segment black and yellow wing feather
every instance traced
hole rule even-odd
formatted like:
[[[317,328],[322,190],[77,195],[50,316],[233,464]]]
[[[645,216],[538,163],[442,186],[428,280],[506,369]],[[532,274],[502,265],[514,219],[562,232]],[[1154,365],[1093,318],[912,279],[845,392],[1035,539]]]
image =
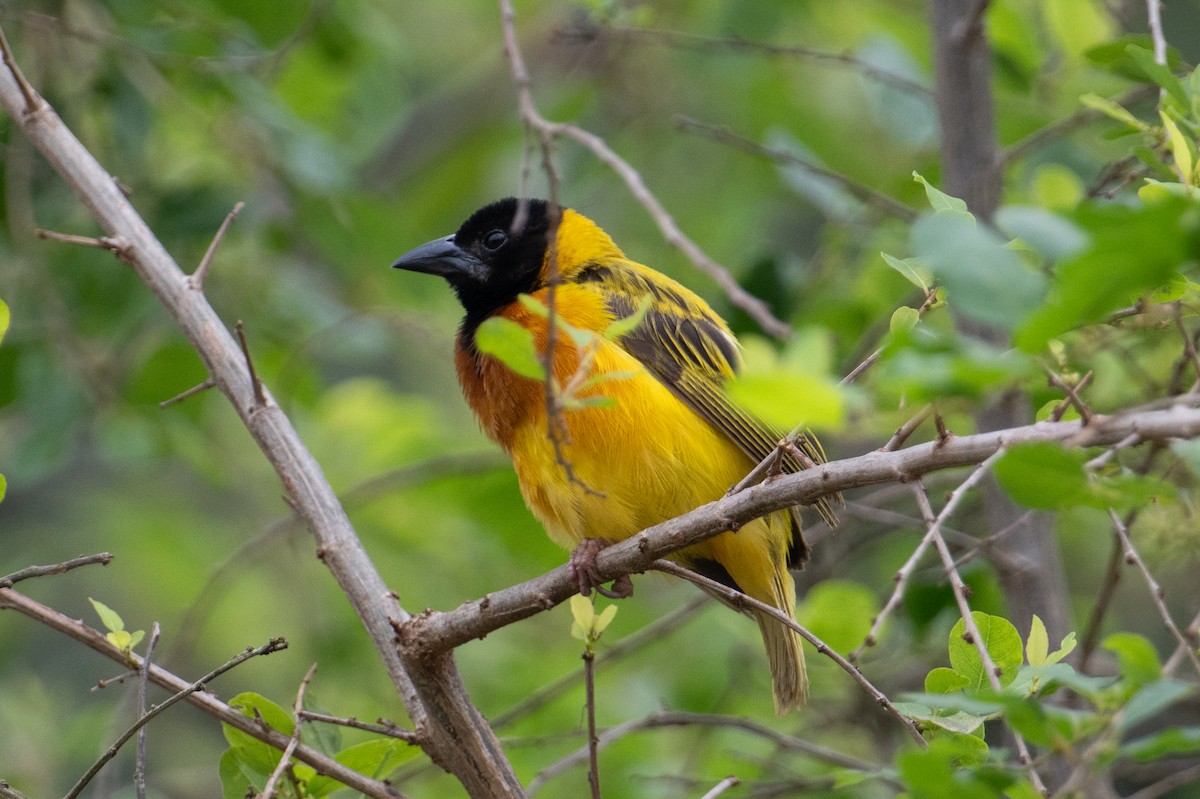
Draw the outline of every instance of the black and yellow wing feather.
[[[675,282],[665,283],[661,275],[647,276],[639,264],[615,258],[585,267],[574,276],[574,282],[591,283],[602,293],[608,309],[619,319],[635,314],[646,295],[652,298],[642,322],[618,339],[616,343],[641,363],[678,398],[741,449],[752,461],[759,462],[771,455],[784,434],[730,402],[723,385],[740,369],[740,357],[735,339],[722,321],[693,293]],[[800,533],[799,519],[793,519],[793,541],[788,564],[798,566],[807,558],[807,547]],[[798,447],[815,463],[825,463],[825,454],[816,438],[805,434],[796,441]],[[823,518],[832,526],[837,524],[829,498],[822,498],[816,505]],[[796,472],[805,467],[792,455],[786,453],[780,465],[784,472]]]

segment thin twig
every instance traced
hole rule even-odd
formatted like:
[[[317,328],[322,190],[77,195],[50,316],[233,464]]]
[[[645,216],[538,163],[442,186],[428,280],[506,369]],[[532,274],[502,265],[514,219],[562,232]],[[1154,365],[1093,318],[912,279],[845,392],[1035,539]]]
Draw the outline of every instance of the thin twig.
[[[126,255],[126,249],[129,244],[119,237],[102,236],[96,237],[64,233],[39,228],[34,231],[39,238],[108,251],[113,253],[124,259]]]
[[[7,575],[0,577],[0,589],[8,588],[21,581],[37,577],[61,574],[79,567],[96,564],[106,565],[112,561],[114,557],[111,553],[104,552],[92,555],[79,557],[60,563],[41,566],[30,566]]]
[[[1163,65],[1167,65],[1167,44],[1162,25],[1161,16],[1161,0],[1146,0],[1149,31],[1153,42],[1153,52],[1156,63]]]
[[[740,784],[739,778],[731,774],[722,780],[709,791],[702,796],[701,799],[715,799],[731,788]]]
[[[601,751],[610,744],[634,732],[662,728],[700,726],[744,731],[762,739],[780,749],[805,755],[840,768],[858,771],[871,775],[875,779],[894,788],[903,788],[902,784],[882,766],[775,730],[749,719],[722,715],[663,710],[607,729],[599,735],[599,747]],[[551,778],[587,761],[588,751],[586,745],[540,771],[529,784],[528,793],[532,796]]]
[[[22,113],[27,117],[44,108],[44,102],[28,82],[13,55],[8,41],[4,31],[0,28],[0,50],[5,64],[18,86],[25,100],[25,107]]]
[[[879,450],[885,452],[897,450],[933,412],[933,404],[928,404],[898,428],[892,438]]]
[[[864,676],[858,668],[778,608],[756,599],[728,586],[706,577],[670,561],[660,559],[650,564],[650,568],[672,574],[695,584],[707,591],[723,598],[735,608],[750,608],[770,616],[786,627],[792,629],[811,643],[819,653],[831,659],[852,677],[872,698],[874,702],[896,718],[913,738],[924,747],[925,741],[916,726],[894,706],[890,700]]]
[[[600,32],[633,40],[644,40],[672,47],[686,48],[708,53],[728,52],[794,58],[841,66],[860,72],[863,76],[922,97],[931,97],[933,92],[929,88],[905,76],[879,67],[849,53],[816,49],[799,45],[769,43],[749,40],[738,37],[713,37],[676,31],[635,27],[581,25],[560,31],[559,35],[565,38],[575,38],[590,41]]]
[[[160,409],[165,409],[170,406],[210,389],[216,387],[216,382],[212,377],[208,377],[205,381],[170,398],[159,403]]]
[[[146,653],[139,668],[139,675],[137,697],[137,710],[139,719],[147,714],[147,691],[149,676],[149,670],[152,663],[153,654],[160,635],[160,625],[156,620],[152,625],[150,637],[147,646]],[[145,765],[146,729],[144,724],[138,731],[137,736],[135,769],[134,776],[135,794],[137,799],[146,799]]]
[[[707,595],[701,594],[682,606],[661,617],[637,632],[623,638],[605,649],[596,656],[594,665],[596,669],[615,662],[631,653],[639,651],[643,645],[663,640],[668,634],[691,619],[712,600]],[[528,715],[579,684],[582,673],[582,667],[544,686],[509,709],[491,720],[493,728],[498,730]]]
[[[245,206],[244,201],[238,201],[227,215],[214,236],[195,271],[188,278],[189,286],[198,291],[203,291],[203,283],[218,247],[235,218]]]
[[[844,377],[839,382],[839,386],[847,385],[854,382],[864,373],[878,362],[884,351],[884,347],[878,347]],[[923,318],[926,312],[935,304],[937,297],[937,285],[928,288],[924,300],[918,308],[918,321]]]
[[[1085,426],[1089,423],[1092,416],[1091,408],[1080,397],[1076,387],[1069,384],[1052,370],[1047,364],[1043,363],[1041,365],[1051,385],[1059,389],[1065,393],[1070,404],[1075,407]]]
[[[1197,379],[1193,384],[1192,391],[1196,391],[1200,383],[1200,356],[1197,351],[1193,337],[1188,331],[1182,320],[1181,303],[1175,301],[1172,305],[1172,314],[1175,325],[1183,340],[1186,357],[1196,373]]]
[[[1149,590],[1152,599],[1165,625],[1179,644],[1186,649],[1186,653],[1196,672],[1200,675],[1200,659],[1174,621],[1164,601],[1165,591],[1153,576],[1133,545],[1127,528],[1111,507],[1108,512],[1113,529],[1121,543],[1126,563],[1136,566],[1141,574]]]
[[[256,410],[266,407],[267,401],[263,384],[257,375],[249,349],[244,330],[243,322],[239,319],[235,325],[235,330],[249,374],[251,382],[253,386]]]
[[[1067,410],[1072,406],[1073,401],[1068,393],[1068,396],[1061,401],[1053,408],[1049,418],[1050,421],[1060,421]],[[1074,393],[1079,394],[1090,384],[1094,376],[1094,371],[1089,370],[1080,380],[1074,388]]]
[[[1102,111],[1084,106],[1068,116],[1036,130],[999,152],[999,167],[1001,168],[1059,137],[1070,133],[1094,121],[1108,118]],[[1147,84],[1142,84],[1112,99],[1113,103],[1125,107],[1152,95],[1157,87]],[[1140,304],[1117,312],[1108,317],[1109,322],[1143,312]]]
[[[287,647],[287,642],[281,638],[277,638],[258,648],[248,648],[206,675],[153,708],[143,715],[111,745],[77,782],[67,794],[65,799],[75,799],[100,770],[107,763],[117,754],[120,748],[144,726],[171,706],[198,691],[204,690],[209,682],[242,663],[252,658],[277,652]]]
[[[964,623],[964,638],[969,638],[980,655],[984,672],[992,689],[1000,693],[1003,689],[1000,679],[1000,671],[991,656],[976,624],[968,600],[969,590],[954,565],[954,560],[940,532],[935,526],[936,520],[924,488],[918,480],[910,484],[937,550],[950,579],[950,585]],[[1018,757],[1025,768],[1031,783],[1040,794],[1048,797],[1049,791],[1037,770],[1024,738],[1013,728],[1011,732]]]
[[[592,799],[602,799],[600,787],[598,758],[599,744],[596,726],[594,668],[594,651],[587,645],[582,655],[584,666],[587,725],[587,745],[589,756],[588,782],[591,793]]]
[[[304,676],[298,688],[294,704],[295,721],[293,731],[288,743],[281,755],[279,762],[269,777],[262,791],[259,795],[259,799],[272,799],[277,783],[284,773],[290,768],[292,756],[300,742],[303,725],[301,715],[305,691],[317,668],[317,663],[313,662]]]
[[[951,492],[943,509],[927,526],[927,532],[909,557],[894,576],[895,586],[891,595],[880,612],[872,621],[872,625],[864,641],[847,656],[847,660],[852,663],[856,662],[864,650],[876,644],[884,623],[899,605],[902,600],[910,578],[924,553],[936,535],[940,535],[945,523],[955,511],[966,493],[980,481],[990,470],[996,461],[1006,452],[1002,447],[977,466],[973,472]]]
[[[316,712],[301,708],[297,714],[297,720],[326,723],[358,729],[393,738],[418,746],[420,741],[419,735],[415,731],[402,728],[388,720],[380,718],[375,724],[360,721],[353,717],[344,718]]]
[[[859,200],[905,222],[914,222],[919,214],[915,209],[878,190],[857,181],[840,172],[812,162],[786,150],[770,147],[738,134],[724,126],[710,124],[687,116],[677,116],[675,122],[677,128],[685,132],[700,134],[712,140],[767,159],[779,165],[797,167],[821,179],[837,185]]]
[[[1198,612],[1185,630],[1185,634],[1191,641],[1191,645],[1178,645],[1166,662],[1163,667],[1164,674],[1169,676],[1177,669],[1179,664],[1186,655],[1196,649],[1195,642],[1200,634],[1200,612]]]
[[[731,302],[745,312],[767,332],[781,339],[790,338],[792,329],[772,314],[766,303],[743,289],[726,269],[717,263],[686,235],[646,185],[640,173],[606,144],[602,138],[571,123],[551,122],[545,119],[536,108],[529,87],[528,71],[521,56],[516,36],[512,0],[499,0],[504,44],[518,89],[518,98],[524,122],[549,139],[565,137],[576,141],[622,178],[631,193],[653,218],[667,242],[683,252],[693,264],[717,283],[725,292]]]

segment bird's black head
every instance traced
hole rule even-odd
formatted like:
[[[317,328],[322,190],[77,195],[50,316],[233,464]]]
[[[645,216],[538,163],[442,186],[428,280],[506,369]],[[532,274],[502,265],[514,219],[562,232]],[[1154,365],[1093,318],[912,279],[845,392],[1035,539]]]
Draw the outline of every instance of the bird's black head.
[[[508,198],[481,208],[465,221],[454,235],[429,242],[403,255],[393,263],[393,267],[442,276],[451,285],[467,313],[466,323],[469,327],[477,324],[492,313],[514,301],[518,294],[531,292],[543,284],[542,272],[549,241],[550,207],[545,200]]]

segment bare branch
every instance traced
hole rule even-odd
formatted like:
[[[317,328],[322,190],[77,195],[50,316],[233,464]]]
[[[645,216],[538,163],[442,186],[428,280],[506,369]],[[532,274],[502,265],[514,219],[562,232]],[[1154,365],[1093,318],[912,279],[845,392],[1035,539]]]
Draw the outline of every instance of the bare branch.
[[[152,663],[147,669],[150,681],[182,699],[208,715],[280,750],[287,746],[288,737],[271,728],[263,726],[206,691],[204,684],[249,658],[265,653],[268,647],[281,647],[282,638],[256,649],[248,649],[197,682],[189,682]],[[13,610],[82,643],[105,657],[123,665],[129,662],[126,653],[111,643],[103,633],[23,595],[12,589],[0,589],[0,610]],[[376,799],[403,799],[398,793],[385,784],[369,779],[316,750],[302,744],[296,750],[296,757],[314,768],[318,773],[329,776]],[[139,669],[143,661],[135,654],[130,656]],[[161,705],[154,710],[160,712],[166,708]]]
[[[203,283],[214,256],[219,245],[233,221],[245,206],[244,202],[238,201],[227,215],[214,236],[195,271],[189,277],[189,283],[194,290],[203,291]]]
[[[260,799],[272,799],[276,785],[283,774],[291,766],[291,759],[296,748],[299,744],[303,725],[301,715],[305,691],[317,669],[317,663],[313,662],[299,684],[294,705],[295,723],[288,743],[283,751],[279,762],[269,777],[262,791],[259,795]]]
[[[152,624],[151,633],[144,658],[139,671],[137,698],[137,710],[139,718],[147,716],[147,689],[149,668],[160,636],[160,624],[156,621]],[[137,743],[134,779],[136,799],[146,799],[145,764],[146,726],[142,725],[137,734]]]
[[[871,697],[873,701],[899,721],[906,730],[923,748],[927,743],[911,720],[902,714],[882,692],[866,679],[859,669],[801,625],[777,608],[667,560],[658,560],[651,565],[656,570],[669,573],[692,582],[707,591],[723,598],[737,608],[752,608],[773,618],[781,624],[795,631],[812,644],[820,654],[830,658],[852,677]]]
[[[274,639],[267,644],[256,648],[248,648],[195,682],[181,689],[165,701],[144,714],[114,742],[75,784],[64,799],[75,799],[102,767],[110,761],[124,744],[154,718],[176,703],[198,692],[206,689],[207,684],[219,676],[253,657],[269,654],[287,648],[287,642],[281,639]],[[139,667],[154,668],[143,659],[113,647],[124,656],[139,662]],[[0,607],[4,607],[7,596],[0,596]],[[99,631],[91,631],[99,635]]]
[[[1080,421],[1047,422],[916,445],[896,452],[872,452],[786,475],[713,502],[652,527],[602,550],[596,557],[597,573],[604,581],[646,569],[654,560],[781,508],[814,503],[823,496],[863,486],[913,480],[935,470],[980,464],[1002,447],[1035,442],[1059,442],[1067,446],[1108,446],[1137,431],[1145,441],[1200,436],[1200,411],[1190,406],[1200,402],[1200,395],[1186,395],[1112,416],[1094,416],[1092,424],[1084,427]],[[423,614],[400,625],[401,637],[429,656],[481,637],[512,622],[541,612],[564,600],[577,590],[565,565],[529,581],[468,602],[451,611]]]
[[[694,132],[716,141],[764,158],[781,165],[797,167],[840,187],[859,200],[903,221],[911,222],[916,220],[918,213],[915,209],[878,190],[854,180],[844,174],[809,161],[785,150],[769,147],[735,133],[726,127],[705,123],[686,116],[676,117],[676,127],[686,132]]]
[[[32,578],[60,574],[79,567],[96,564],[107,565],[115,557],[110,553],[104,552],[93,555],[79,557],[61,563],[42,566],[31,566],[17,571],[0,578],[0,589],[11,587],[18,582]]]
[[[740,784],[740,781],[738,777],[731,775],[722,780],[700,799],[715,799],[727,791],[727,790]]]
[[[0,69],[0,102],[25,135],[72,188],[108,236],[123,243],[121,254],[179,325],[277,473],[290,500],[316,540],[318,554],[336,579],[364,624],[432,759],[459,779],[470,793],[483,797],[520,797],[523,791],[490,728],[470,702],[450,658],[413,662],[410,652],[397,648],[392,625],[409,618],[366,554],[326,478],[291,423],[267,391],[250,378],[245,359],[233,337],[201,293],[191,289],[186,276],[128,201],[116,182],[74,136],[48,104],[28,115],[26,97],[13,69]],[[439,712],[432,716],[425,708],[437,705]]]
[[[1111,507],[1108,512],[1114,531],[1121,543],[1126,563],[1136,566],[1148,587],[1151,598],[1161,617],[1164,624],[1185,652],[1196,672],[1200,675],[1200,661],[1193,646],[1189,643],[1177,626],[1164,602],[1165,591],[1153,576],[1133,545],[1126,526]]]
[[[894,578],[895,586],[892,594],[878,615],[873,619],[871,628],[863,642],[847,656],[848,662],[856,662],[863,650],[876,644],[884,623],[902,600],[908,581],[926,550],[935,537],[941,535],[941,530],[946,521],[954,513],[965,494],[982,479],[1005,451],[1002,447],[980,464],[950,495],[941,512],[927,524],[927,532],[907,560],[897,572]]]
[[[377,724],[362,722],[353,717],[347,718],[342,718],[311,711],[301,708],[297,713],[297,720],[321,722],[358,729],[401,740],[414,745],[419,744],[419,739],[415,732],[401,728],[394,723],[384,719],[379,719]]]

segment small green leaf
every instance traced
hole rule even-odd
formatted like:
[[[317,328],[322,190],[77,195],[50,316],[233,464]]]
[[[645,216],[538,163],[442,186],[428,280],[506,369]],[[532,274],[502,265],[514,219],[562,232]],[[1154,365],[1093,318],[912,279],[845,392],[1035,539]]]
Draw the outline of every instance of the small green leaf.
[[[125,652],[130,651],[132,644],[132,636],[128,631],[122,630],[108,632],[106,635],[107,640],[117,648]]]
[[[869,634],[872,620],[879,612],[879,601],[874,591],[856,581],[831,579],[820,582],[809,591],[796,610],[798,621],[836,651],[847,651],[859,643]]]
[[[1187,92],[1180,81],[1174,74],[1167,65],[1158,63],[1151,50],[1131,44],[1126,47],[1126,53],[1149,79],[1162,88],[1184,109],[1190,108],[1191,101]]]
[[[1160,679],[1141,686],[1129,699],[1123,708],[1118,728],[1123,731],[1127,731],[1152,718],[1159,717],[1164,710],[1184,697],[1194,693],[1194,686],[1173,679]]]
[[[920,319],[920,314],[917,309],[907,306],[901,306],[894,311],[889,322],[889,329],[893,334],[899,331],[905,331],[913,329],[918,323]]]
[[[1167,756],[1189,754],[1200,750],[1200,727],[1174,727],[1131,741],[1120,748],[1120,755],[1143,762],[1153,761]]]
[[[522,293],[517,298],[521,305],[534,314],[539,317],[545,319],[549,317],[549,310],[546,304],[530,295]]]
[[[1048,662],[1049,641],[1045,625],[1037,614],[1032,615],[1031,628],[1026,643],[1026,660],[1032,666],[1040,666]]]
[[[901,274],[915,286],[924,292],[928,292],[931,279],[927,268],[916,258],[898,259],[885,252],[880,252],[881,256],[890,267]]]
[[[124,624],[122,618],[113,610],[104,604],[94,599],[89,597],[89,600],[96,611],[102,623],[107,630],[114,632],[124,631]]]
[[[961,214],[936,213],[923,215],[911,228],[911,238],[914,249],[945,289],[952,309],[971,319],[1008,330],[1018,324],[1043,303],[1046,290],[1046,279],[1041,273],[1032,269],[990,229],[975,224],[974,220]]]
[[[1072,631],[1067,634],[1061,641],[1059,649],[1049,655],[1047,661],[1048,665],[1056,664],[1072,652],[1076,647],[1076,634]]]
[[[6,494],[7,482],[5,476],[0,472],[0,500],[2,502]]]
[[[1024,506],[1039,509],[1059,509],[1085,504],[1089,495],[1088,478],[1084,471],[1082,453],[1068,452],[1056,443],[1034,443],[1014,446],[995,464],[993,470],[999,483],[1010,496]]]
[[[1194,144],[1186,138],[1179,128],[1169,115],[1160,109],[1160,117],[1167,132],[1172,151],[1172,155],[1184,183],[1188,185],[1194,185],[1195,155],[1193,151]]]
[[[1121,675],[1135,685],[1143,685],[1159,680],[1162,675],[1162,668],[1157,653],[1151,643],[1142,636],[1127,632],[1119,632],[1108,636],[1102,643],[1103,648],[1113,652],[1117,656]]]
[[[636,309],[629,315],[615,320],[607,326],[602,335],[605,339],[615,340],[633,331],[644,319],[650,308],[653,299],[651,294],[646,294],[641,298]]]
[[[10,325],[11,319],[11,313],[9,307],[4,301],[0,300],[0,342],[2,342]]]
[[[923,185],[931,208],[935,211],[962,214],[973,219],[964,200],[948,195],[930,184],[922,175],[914,170],[913,177],[914,181]]]
[[[573,620],[571,631],[573,637],[584,642],[588,641],[595,618],[594,606],[589,599],[579,594],[574,594],[569,601],[569,606]]]
[[[138,630],[131,633],[128,647],[122,647],[128,651],[137,646],[144,637],[144,630]]]
[[[512,320],[498,316],[493,316],[482,322],[476,330],[475,341],[478,351],[495,357],[519,375],[536,380],[545,380],[545,371],[535,347],[532,334],[527,328]]]
[[[1088,93],[1080,97],[1080,102],[1085,106],[1098,111],[1141,132],[1146,133],[1151,132],[1151,126],[1140,120],[1123,107],[1108,99],[1092,93]]]
[[[614,604],[607,606],[600,614],[596,616],[593,626],[594,634],[598,638],[614,618],[617,612],[618,606]]]
[[[981,641],[996,667],[1000,670],[998,677],[1002,687],[1012,683],[1016,677],[1022,661],[1022,643],[1016,628],[1004,618],[974,610],[972,617],[981,637]],[[968,680],[967,689],[978,689],[987,686],[990,682],[975,644],[964,639],[965,623],[961,617],[951,631],[949,638],[949,653],[951,666]]]
[[[931,670],[927,675],[925,679],[924,689],[926,693],[937,694],[953,694],[967,687],[970,682],[968,678],[953,669],[942,667],[938,667]]]

